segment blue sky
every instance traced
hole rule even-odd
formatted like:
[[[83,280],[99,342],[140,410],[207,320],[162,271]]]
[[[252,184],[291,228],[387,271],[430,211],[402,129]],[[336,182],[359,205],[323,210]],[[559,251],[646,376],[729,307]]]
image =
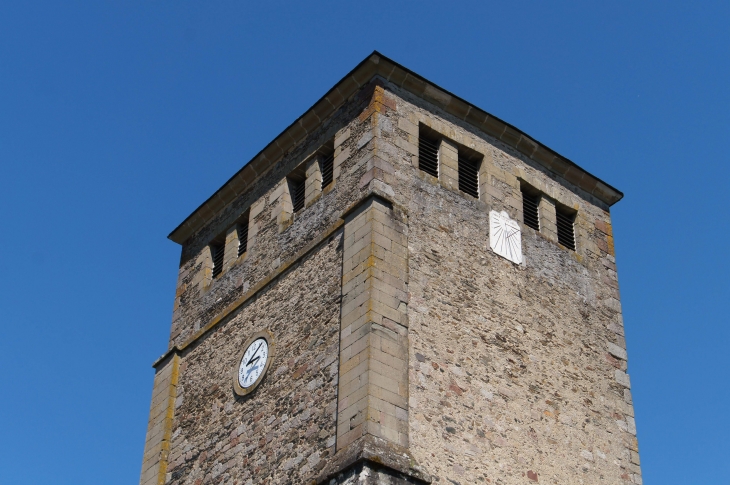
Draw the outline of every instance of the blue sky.
[[[0,6],[0,244],[0,309],[5,336],[0,342],[0,484],[126,484],[138,481],[153,374],[150,364],[166,349],[180,249],[165,236],[257,152],[374,49],[519,128],[626,193],[612,211],[644,481],[648,484],[727,484],[730,476],[729,360],[728,299],[728,143],[730,127],[730,2],[320,2],[320,3],[162,1],[112,2],[3,2]]]

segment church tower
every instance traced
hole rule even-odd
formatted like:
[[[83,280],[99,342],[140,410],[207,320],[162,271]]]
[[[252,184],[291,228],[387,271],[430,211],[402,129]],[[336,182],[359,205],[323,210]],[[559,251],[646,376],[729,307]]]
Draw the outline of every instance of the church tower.
[[[512,126],[376,52],[371,54],[241,169],[169,235],[182,249],[168,350],[157,360],[140,485],[265,484],[576,484],[581,483],[642,484],[609,210],[622,193]]]

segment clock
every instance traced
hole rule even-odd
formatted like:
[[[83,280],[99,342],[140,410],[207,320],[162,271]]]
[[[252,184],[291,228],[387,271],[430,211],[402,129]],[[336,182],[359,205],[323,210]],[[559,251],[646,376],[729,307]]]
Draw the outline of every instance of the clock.
[[[234,370],[234,389],[236,393],[243,396],[253,391],[261,382],[273,359],[274,347],[274,341],[272,335],[267,331],[262,331],[257,333],[250,337],[243,347],[243,351],[236,363],[237,364]]]
[[[523,260],[521,246],[521,229],[517,221],[512,220],[505,211],[500,212],[490,211],[490,248],[497,254],[517,264],[521,264]]]

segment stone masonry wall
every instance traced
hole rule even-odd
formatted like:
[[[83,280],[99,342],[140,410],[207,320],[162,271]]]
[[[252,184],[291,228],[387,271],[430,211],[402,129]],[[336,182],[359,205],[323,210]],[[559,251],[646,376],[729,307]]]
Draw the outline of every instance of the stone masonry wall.
[[[372,171],[373,124],[371,107],[375,84],[366,87],[330,118],[324,120],[322,126],[260,178],[250,192],[243,194],[220,214],[214,217],[184,244],[173,311],[173,316],[169,348],[183,344],[235,299],[275,271],[280,265],[337,221],[344,211],[368,193],[368,185],[362,178]],[[286,185],[286,178],[297,166],[308,163],[322,145],[334,139],[335,154],[334,167],[334,182],[319,194],[309,200],[305,209],[292,215]],[[211,280],[210,254],[206,246],[216,235],[225,234],[246,210],[250,210],[248,251],[217,278]]]
[[[190,238],[183,247],[174,307],[169,348],[187,341],[217,314],[239,296],[277,270],[278,266],[322,233],[356,197],[350,177],[339,177],[341,171],[351,167],[343,165],[343,161],[352,162],[350,155],[352,141],[347,125],[356,115],[358,102],[347,105],[325,122],[317,132],[311,134],[303,144],[295,148],[259,180],[250,191],[244,194]],[[337,140],[335,167],[335,181],[303,210],[286,218],[282,211],[285,202],[286,176],[298,166],[315,156],[318,148],[333,138]],[[206,246],[217,235],[225,233],[246,210],[250,210],[248,251],[230,266],[217,278],[211,279],[211,256]]]
[[[436,480],[463,483],[641,483],[636,434],[631,403],[609,212],[603,204],[541,169],[514,150],[446,115],[436,116],[425,101],[397,92],[398,119],[393,121],[393,143],[400,148],[395,164],[396,196],[407,209],[409,233],[410,393],[411,452]],[[524,265],[515,265],[489,251],[488,212],[504,210],[521,222],[520,182],[528,183],[562,205],[576,209],[576,253],[559,246],[553,233],[542,234],[523,226]],[[484,154],[480,175],[479,201],[417,170],[417,124],[424,123],[450,139]]]
[[[338,379],[339,327],[339,303],[342,251],[341,231],[284,274],[189,351],[183,352],[172,433],[172,443],[167,472],[167,484],[229,483],[248,484],[303,483],[317,473],[334,450],[336,427],[336,399]],[[254,333],[264,329],[271,330],[276,346],[273,361],[263,382],[250,396],[238,397],[232,390],[233,373],[245,341]]]

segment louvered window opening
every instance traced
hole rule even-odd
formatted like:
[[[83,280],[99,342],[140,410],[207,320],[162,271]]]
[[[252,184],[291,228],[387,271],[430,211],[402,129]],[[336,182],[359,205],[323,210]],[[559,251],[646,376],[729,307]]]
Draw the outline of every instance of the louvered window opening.
[[[533,196],[522,191],[523,207],[523,219],[526,226],[538,231],[540,231],[538,205],[538,197]]]
[[[435,177],[438,177],[438,141],[419,134],[419,169]]]
[[[558,238],[559,243],[569,249],[575,250],[574,221],[573,216],[557,210],[556,215]]]
[[[238,249],[237,256],[241,256],[247,251],[248,229],[248,217],[245,217],[243,222],[239,224],[237,229],[238,239]]]
[[[324,158],[321,163],[322,183],[322,189],[328,186],[333,180],[333,172],[334,152]]]
[[[304,208],[305,198],[305,180],[300,181],[292,181],[291,187],[292,191],[291,195],[294,213]]]
[[[479,197],[478,175],[480,162],[467,159],[461,156],[458,156],[458,179],[459,189],[475,198]]]
[[[212,274],[214,278],[221,274],[223,268],[224,252],[224,246],[219,244],[215,245],[211,245],[211,249],[213,262],[213,267]]]

